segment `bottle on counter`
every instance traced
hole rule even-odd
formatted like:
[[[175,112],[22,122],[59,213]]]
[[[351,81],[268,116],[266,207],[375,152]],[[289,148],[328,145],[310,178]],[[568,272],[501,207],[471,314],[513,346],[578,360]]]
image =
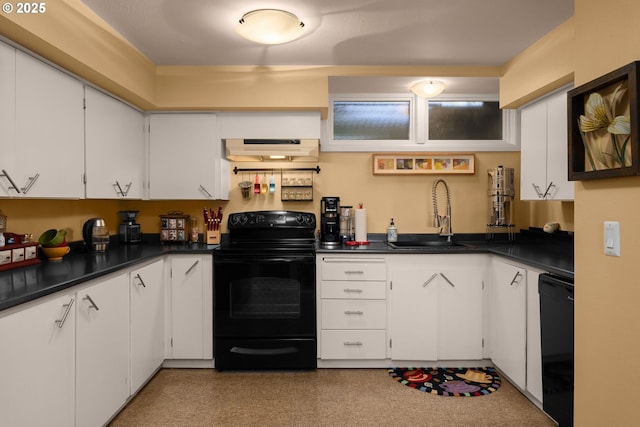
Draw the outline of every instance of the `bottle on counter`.
[[[390,242],[396,242],[397,240],[397,227],[395,226],[393,218],[391,218],[390,223],[388,227],[387,234],[387,241]]]

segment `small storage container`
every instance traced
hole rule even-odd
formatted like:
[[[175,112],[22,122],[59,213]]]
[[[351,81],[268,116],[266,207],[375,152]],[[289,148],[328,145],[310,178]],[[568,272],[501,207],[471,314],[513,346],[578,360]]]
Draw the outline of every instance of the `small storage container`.
[[[189,222],[190,216],[177,211],[173,211],[165,215],[160,215],[161,225],[160,238],[160,242],[183,243],[188,242],[190,234],[189,233]]]

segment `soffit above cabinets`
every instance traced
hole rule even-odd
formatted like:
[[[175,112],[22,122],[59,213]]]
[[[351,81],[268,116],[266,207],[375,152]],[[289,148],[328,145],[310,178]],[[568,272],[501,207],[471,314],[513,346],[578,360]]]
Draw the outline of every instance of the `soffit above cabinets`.
[[[435,76],[330,76],[329,81],[329,94],[410,94],[410,86],[417,81],[426,80],[436,80],[444,83],[445,89],[440,97],[445,97],[449,95],[499,95],[499,77],[457,77]]]

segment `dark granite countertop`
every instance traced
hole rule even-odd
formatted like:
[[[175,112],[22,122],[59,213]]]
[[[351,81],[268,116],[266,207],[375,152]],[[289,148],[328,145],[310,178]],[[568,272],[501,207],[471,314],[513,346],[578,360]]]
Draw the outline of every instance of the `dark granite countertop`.
[[[455,246],[411,247],[395,248],[384,241],[385,235],[369,234],[370,243],[366,245],[351,246],[343,245],[331,248],[326,248],[319,244],[317,248],[317,253],[371,254],[447,254],[470,253],[491,253],[559,275],[566,278],[574,279],[574,256],[573,235],[569,233],[547,234],[536,228],[532,228],[528,230],[521,230],[514,241],[499,239],[487,241],[483,234],[463,234],[454,236],[454,241],[459,244]],[[399,240],[437,239],[436,235],[400,235]]]
[[[0,272],[0,311],[65,289],[79,284],[153,259],[168,254],[212,254],[216,245],[194,244],[177,244],[173,245],[160,243],[158,238],[138,244],[126,245],[111,241],[107,252],[101,253],[87,253],[80,242],[74,242],[70,244],[72,250],[60,261],[49,261],[43,258],[41,263]]]
[[[120,244],[112,240],[106,253],[87,253],[79,242],[72,243],[72,250],[62,261],[52,262],[44,259],[40,264],[0,272],[0,311],[68,288],[99,277],[169,254],[213,254],[217,245],[193,244],[179,244],[171,245],[159,243],[159,238],[152,237],[139,244],[133,245]],[[549,235],[533,230],[521,230],[515,241],[498,240],[492,241],[484,241],[484,235],[458,235],[453,238],[459,245],[441,247],[402,248],[396,249],[384,242],[384,235],[369,234],[371,241],[369,245],[351,246],[342,245],[335,248],[324,248],[319,244],[316,249],[317,253],[387,254],[427,254],[492,253],[565,277],[573,279],[573,235]],[[434,235],[401,235],[400,240],[430,237],[435,239]]]

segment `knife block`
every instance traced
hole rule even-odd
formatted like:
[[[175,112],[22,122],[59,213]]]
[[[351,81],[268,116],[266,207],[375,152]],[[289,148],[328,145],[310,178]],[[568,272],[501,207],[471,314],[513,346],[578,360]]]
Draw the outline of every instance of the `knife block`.
[[[205,230],[205,236],[204,234],[206,244],[220,244],[221,234],[220,230]]]

